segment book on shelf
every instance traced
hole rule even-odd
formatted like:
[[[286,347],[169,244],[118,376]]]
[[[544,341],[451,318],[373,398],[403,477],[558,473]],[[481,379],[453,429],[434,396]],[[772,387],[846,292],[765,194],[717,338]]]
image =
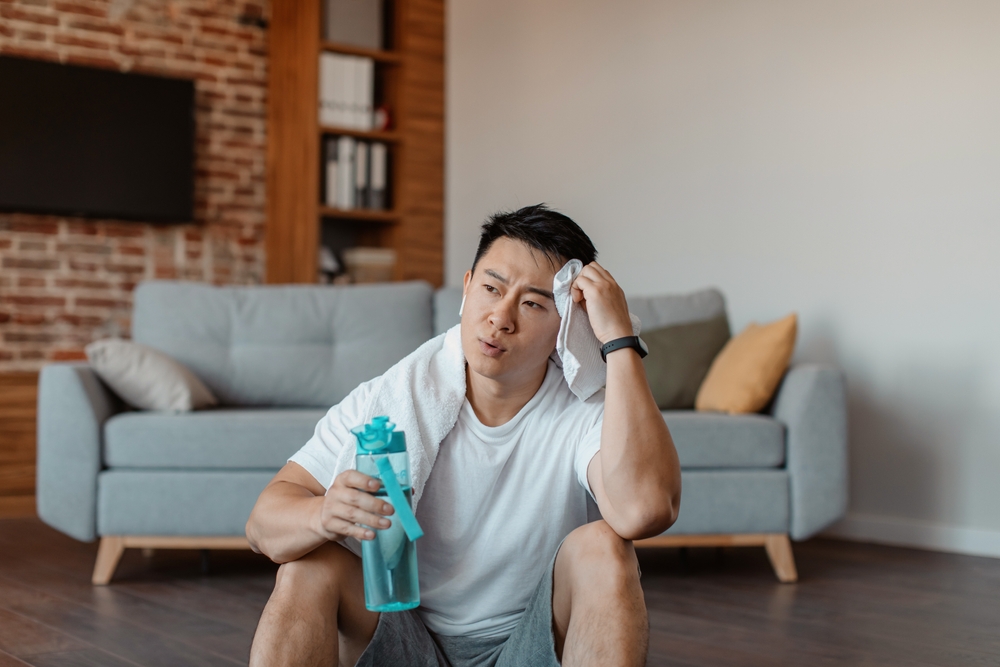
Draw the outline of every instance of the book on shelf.
[[[388,206],[388,149],[385,143],[358,140],[350,136],[328,137],[325,142],[325,186],[324,203],[328,206],[344,210],[386,210]]]
[[[319,121],[321,125],[341,127],[368,131],[373,128],[375,63],[371,58],[324,52],[320,54],[319,99]]]
[[[383,48],[383,0],[325,0],[324,4],[325,26],[324,37],[328,41],[379,50]]]
[[[324,201],[327,206],[334,207],[338,207],[338,200],[337,196],[338,186],[338,139],[334,137],[327,137],[324,142],[325,162],[325,184]]]

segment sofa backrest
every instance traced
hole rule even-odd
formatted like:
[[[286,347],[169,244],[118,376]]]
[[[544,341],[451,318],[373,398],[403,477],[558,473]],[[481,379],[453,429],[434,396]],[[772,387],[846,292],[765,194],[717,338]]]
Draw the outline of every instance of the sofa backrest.
[[[724,297],[718,289],[708,288],[685,294],[673,294],[654,296],[627,297],[630,311],[640,318],[644,331],[714,318],[726,314]],[[462,294],[462,288],[441,288],[434,294],[434,325],[435,333],[441,333],[460,321],[458,313]]]
[[[191,369],[225,405],[333,406],[361,383],[376,377],[432,336],[432,288],[424,282],[411,282],[340,287],[303,285],[218,287],[193,282],[151,281],[140,284],[135,291],[132,330],[133,340],[162,351]]]

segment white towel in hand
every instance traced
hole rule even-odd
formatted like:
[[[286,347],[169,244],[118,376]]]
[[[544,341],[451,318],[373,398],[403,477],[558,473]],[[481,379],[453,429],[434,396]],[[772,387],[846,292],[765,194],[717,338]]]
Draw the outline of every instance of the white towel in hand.
[[[606,365],[600,354],[601,343],[595,336],[587,314],[582,305],[573,301],[571,286],[584,267],[579,259],[572,259],[563,266],[555,276],[553,284],[553,296],[561,321],[556,344],[556,352],[561,363],[565,380],[575,395],[582,400],[586,400],[606,384]],[[637,317],[630,313],[633,335],[639,335],[641,323]]]

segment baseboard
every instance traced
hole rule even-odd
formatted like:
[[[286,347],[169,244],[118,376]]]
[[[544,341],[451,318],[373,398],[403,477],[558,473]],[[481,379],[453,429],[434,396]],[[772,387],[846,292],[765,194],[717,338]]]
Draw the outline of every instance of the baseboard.
[[[1000,531],[964,527],[925,521],[895,517],[853,513],[823,532],[823,536],[858,541],[909,547],[969,555],[1000,558]]]

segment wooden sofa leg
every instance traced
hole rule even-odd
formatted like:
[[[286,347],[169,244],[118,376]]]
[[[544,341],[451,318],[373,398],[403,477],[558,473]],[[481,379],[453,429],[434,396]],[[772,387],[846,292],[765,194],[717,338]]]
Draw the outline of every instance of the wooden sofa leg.
[[[777,577],[782,583],[789,583],[796,582],[798,577],[790,540],[787,534],[768,534],[765,539],[765,549]]]
[[[107,585],[111,580],[118,563],[124,552],[125,548],[124,539],[118,536],[107,536],[101,538],[92,578],[92,584],[97,585]]]

